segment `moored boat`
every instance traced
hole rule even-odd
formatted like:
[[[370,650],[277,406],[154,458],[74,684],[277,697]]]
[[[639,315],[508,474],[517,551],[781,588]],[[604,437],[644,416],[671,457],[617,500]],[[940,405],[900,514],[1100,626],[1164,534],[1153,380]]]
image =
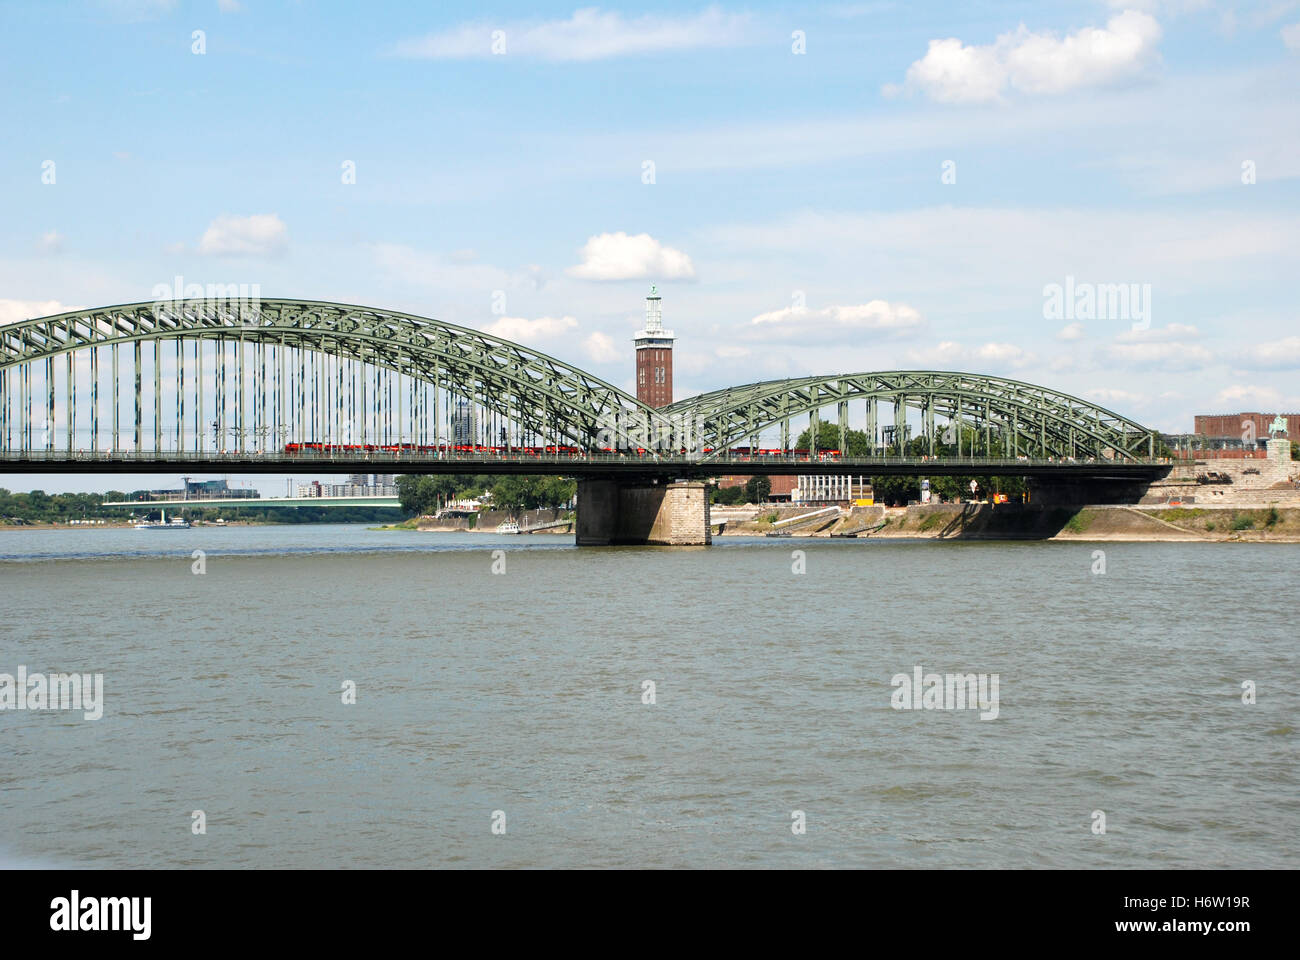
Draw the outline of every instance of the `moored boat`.
[[[166,519],[165,510],[160,510],[160,521],[145,520],[141,521],[134,521],[132,525],[134,529],[187,529],[191,527],[191,523],[182,517],[174,517],[170,520]]]

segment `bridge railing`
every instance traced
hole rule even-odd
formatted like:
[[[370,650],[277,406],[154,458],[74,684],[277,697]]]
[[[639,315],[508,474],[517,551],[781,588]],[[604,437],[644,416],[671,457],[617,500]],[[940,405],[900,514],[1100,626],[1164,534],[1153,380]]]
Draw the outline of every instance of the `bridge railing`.
[[[151,463],[234,465],[267,462],[316,466],[373,464],[382,465],[436,464],[451,462],[481,464],[543,464],[558,467],[585,464],[635,464],[652,470],[676,465],[717,468],[718,473],[737,472],[753,474],[780,473],[782,468],[823,463],[841,470],[847,466],[861,467],[865,473],[872,467],[916,467],[923,473],[926,466],[969,467],[972,472],[1014,473],[1024,467],[1152,466],[1175,463],[1171,458],[1118,459],[1058,457],[1034,458],[1024,456],[1008,458],[913,456],[848,457],[836,455],[739,455],[639,454],[632,452],[531,453],[520,451],[494,453],[447,451],[426,453],[378,451],[360,453],[350,452],[265,450],[209,452],[179,451],[154,451],[30,450],[26,451],[0,451],[0,463],[17,464],[110,464]]]

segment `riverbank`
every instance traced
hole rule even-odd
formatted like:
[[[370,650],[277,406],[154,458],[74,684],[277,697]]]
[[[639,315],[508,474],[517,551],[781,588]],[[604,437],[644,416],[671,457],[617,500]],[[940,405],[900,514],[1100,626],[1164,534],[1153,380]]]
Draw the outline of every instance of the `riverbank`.
[[[573,511],[565,509],[539,509],[529,511],[487,510],[475,514],[469,513],[446,515],[441,517],[427,516],[414,517],[400,523],[375,528],[388,531],[497,533],[498,525],[512,519],[523,529],[573,520]],[[532,532],[538,535],[546,534],[573,535],[573,523],[569,523],[559,526],[549,526]]]
[[[862,507],[790,531],[791,537],[828,537],[854,532],[858,538],[893,539],[1051,540],[1156,542],[1169,541],[1236,542],[1243,541],[1300,542],[1300,508],[1165,508],[1144,506],[1104,505],[1077,508],[979,503],[915,505],[904,508]],[[718,536],[756,536],[779,530],[774,524],[811,513],[813,508],[802,506],[761,510],[750,520],[727,519]]]

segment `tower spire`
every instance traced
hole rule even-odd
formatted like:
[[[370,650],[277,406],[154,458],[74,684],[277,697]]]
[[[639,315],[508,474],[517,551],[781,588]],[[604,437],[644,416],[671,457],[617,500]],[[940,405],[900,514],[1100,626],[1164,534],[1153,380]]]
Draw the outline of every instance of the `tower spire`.
[[[673,403],[672,370],[673,332],[663,328],[660,296],[656,285],[652,284],[645,302],[645,324],[643,329],[635,334],[637,385],[637,399],[649,406],[663,407]]]
[[[658,333],[662,331],[661,297],[657,294],[657,286],[653,283],[650,288],[650,292],[646,299],[645,318],[645,330],[649,333]]]

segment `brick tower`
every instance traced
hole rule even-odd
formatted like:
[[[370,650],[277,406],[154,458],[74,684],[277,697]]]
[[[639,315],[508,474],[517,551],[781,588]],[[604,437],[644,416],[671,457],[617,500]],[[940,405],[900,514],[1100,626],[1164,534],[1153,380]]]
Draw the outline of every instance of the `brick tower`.
[[[672,357],[674,338],[673,331],[662,329],[661,297],[653,284],[646,300],[645,327],[636,333],[634,339],[636,351],[637,397],[642,403],[655,408],[665,407],[673,402],[673,361]]]

